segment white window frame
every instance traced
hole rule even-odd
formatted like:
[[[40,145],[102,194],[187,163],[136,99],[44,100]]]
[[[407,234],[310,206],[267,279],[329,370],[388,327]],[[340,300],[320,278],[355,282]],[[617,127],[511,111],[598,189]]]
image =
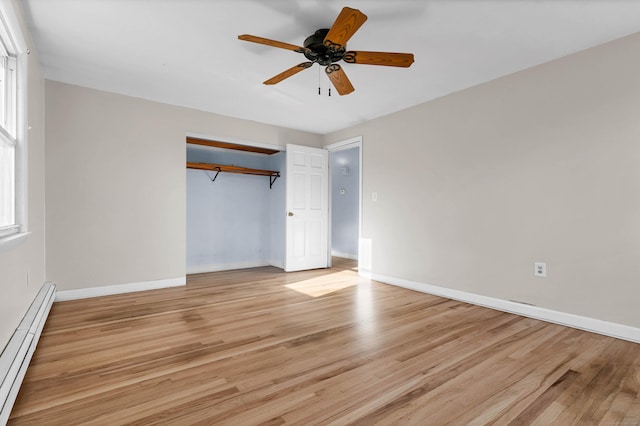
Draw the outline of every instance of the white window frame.
[[[15,91],[10,90],[5,99],[15,99],[15,109],[10,109],[15,112],[15,117],[9,116],[7,121],[12,124],[6,127],[0,125],[0,136],[4,143],[13,144],[15,148],[14,175],[14,224],[0,228],[0,247],[8,242],[28,235],[27,194],[27,164],[27,77],[28,49],[21,29],[17,14],[10,0],[0,0],[0,36],[2,40],[0,48],[1,53],[8,53],[14,69]]]

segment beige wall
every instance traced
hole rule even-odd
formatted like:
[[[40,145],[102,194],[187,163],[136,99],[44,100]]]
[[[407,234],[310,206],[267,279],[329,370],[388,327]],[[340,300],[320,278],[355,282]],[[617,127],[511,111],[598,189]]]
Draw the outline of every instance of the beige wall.
[[[26,312],[35,295],[45,281],[45,269],[44,190],[44,79],[35,50],[32,44],[22,18],[20,17],[24,35],[31,52],[28,58],[28,116],[31,129],[28,133],[28,223],[30,234],[18,243],[11,243],[0,247],[0,290],[3,294],[0,298],[0,353]],[[14,8],[18,14],[22,11],[15,1]]]
[[[436,285],[502,299],[517,301],[640,328],[640,141],[640,33],[351,128],[325,136],[325,145],[362,134],[363,138],[363,236],[373,239],[373,273]],[[533,261],[547,262],[548,279],[533,278]],[[378,202],[371,202],[371,192],[378,191]]]
[[[47,278],[56,282],[60,290],[83,288],[184,277],[186,269],[186,153],[185,136],[187,132],[217,136],[223,138],[279,145],[290,143],[321,147],[322,136],[229,117],[51,81],[46,81],[46,126]]]

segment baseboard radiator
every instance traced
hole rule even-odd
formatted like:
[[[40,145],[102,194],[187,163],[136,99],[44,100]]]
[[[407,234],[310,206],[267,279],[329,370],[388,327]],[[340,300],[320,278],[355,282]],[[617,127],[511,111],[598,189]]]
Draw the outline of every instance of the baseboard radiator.
[[[45,283],[35,298],[20,324],[12,336],[0,357],[0,425],[6,424],[32,356],[34,352],[41,333],[55,297],[55,283]]]

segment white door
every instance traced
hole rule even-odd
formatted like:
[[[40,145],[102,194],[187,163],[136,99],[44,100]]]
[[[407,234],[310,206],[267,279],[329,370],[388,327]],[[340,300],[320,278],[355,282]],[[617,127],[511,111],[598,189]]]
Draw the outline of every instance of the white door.
[[[328,150],[300,146],[288,144],[286,150],[286,204],[287,208],[286,229],[286,248],[285,271],[294,271],[328,267]]]

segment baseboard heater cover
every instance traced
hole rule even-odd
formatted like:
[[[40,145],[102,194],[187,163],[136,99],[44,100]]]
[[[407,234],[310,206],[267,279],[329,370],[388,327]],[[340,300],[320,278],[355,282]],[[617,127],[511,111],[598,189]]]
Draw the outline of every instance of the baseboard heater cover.
[[[52,305],[55,298],[56,288],[54,283],[45,283],[35,298],[24,317],[0,356],[0,425],[6,424],[33,354]]]

